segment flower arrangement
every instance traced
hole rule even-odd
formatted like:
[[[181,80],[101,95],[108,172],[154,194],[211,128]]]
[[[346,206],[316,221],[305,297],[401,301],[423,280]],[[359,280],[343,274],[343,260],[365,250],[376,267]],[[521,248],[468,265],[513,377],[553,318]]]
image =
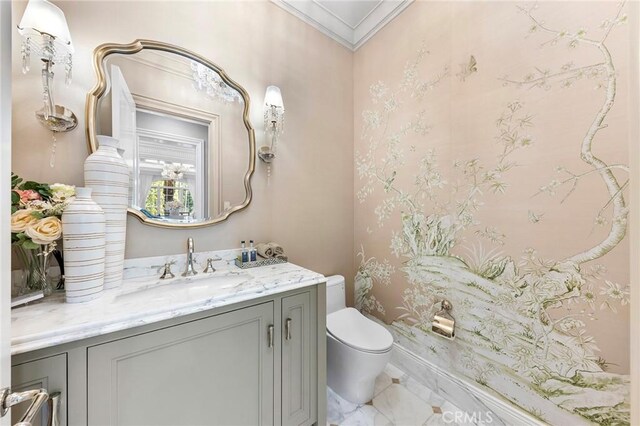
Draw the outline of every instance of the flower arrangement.
[[[180,201],[176,199],[173,200],[166,203],[166,208],[171,211],[176,211],[182,209],[184,206],[184,204]]]
[[[65,208],[75,197],[75,187],[68,185],[57,183],[51,185],[32,181],[25,181],[16,175],[12,173],[11,212],[11,241],[27,271],[26,286],[28,290],[41,289],[46,290],[46,271],[48,267],[48,257],[56,249],[57,241],[62,236],[62,224],[60,219]]]
[[[75,197],[75,187],[58,183],[50,185],[31,181],[24,181],[16,175],[12,173],[11,213],[12,211],[11,221],[12,243],[21,246],[26,249],[37,249],[41,245],[55,245],[55,241],[60,238],[62,231],[60,218],[64,209]]]
[[[173,163],[171,164],[164,164],[163,170],[161,174],[164,178],[172,180],[178,180],[183,178],[184,174],[188,169],[187,166],[180,164]]]

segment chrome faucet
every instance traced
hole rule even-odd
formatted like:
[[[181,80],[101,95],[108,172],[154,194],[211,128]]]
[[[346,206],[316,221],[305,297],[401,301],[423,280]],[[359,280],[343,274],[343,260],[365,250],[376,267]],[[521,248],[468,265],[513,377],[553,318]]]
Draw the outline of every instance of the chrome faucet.
[[[189,276],[197,275],[194,265],[194,242],[192,237],[187,238],[187,254],[186,269],[182,276],[186,277]]]

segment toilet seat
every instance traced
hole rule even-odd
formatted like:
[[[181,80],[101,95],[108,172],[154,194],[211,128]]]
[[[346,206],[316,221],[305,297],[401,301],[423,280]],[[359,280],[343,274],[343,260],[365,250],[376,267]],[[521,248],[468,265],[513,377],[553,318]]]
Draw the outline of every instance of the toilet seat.
[[[387,352],[391,349],[393,342],[393,337],[387,329],[367,318],[354,308],[346,308],[332,313],[327,316],[327,332],[337,340],[350,347],[359,351],[370,353],[383,353]]]

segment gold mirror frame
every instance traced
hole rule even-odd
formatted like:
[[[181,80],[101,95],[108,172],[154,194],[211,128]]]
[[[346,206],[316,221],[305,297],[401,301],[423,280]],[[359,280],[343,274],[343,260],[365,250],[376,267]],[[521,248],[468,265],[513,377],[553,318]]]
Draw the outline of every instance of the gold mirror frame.
[[[255,133],[249,119],[250,99],[245,89],[236,82],[228,77],[225,71],[217,65],[200,55],[186,49],[170,44],[152,40],[138,39],[129,44],[123,44],[107,43],[99,45],[94,51],[93,64],[98,80],[97,84],[87,95],[85,112],[86,118],[86,131],[89,151],[93,154],[97,149],[97,137],[96,124],[98,100],[104,95],[107,87],[107,81],[104,62],[109,55],[116,54],[131,55],[139,52],[144,49],[161,51],[176,54],[201,63],[216,71],[227,85],[235,89],[241,94],[244,103],[243,120],[248,133],[249,141],[249,167],[244,177],[244,184],[246,195],[242,203],[225,212],[222,216],[200,222],[188,223],[165,223],[152,220],[139,211],[130,207],[128,209],[128,213],[134,216],[143,223],[157,227],[174,229],[199,228],[213,225],[224,221],[232,214],[246,208],[252,200],[252,191],[250,181],[255,169]]]

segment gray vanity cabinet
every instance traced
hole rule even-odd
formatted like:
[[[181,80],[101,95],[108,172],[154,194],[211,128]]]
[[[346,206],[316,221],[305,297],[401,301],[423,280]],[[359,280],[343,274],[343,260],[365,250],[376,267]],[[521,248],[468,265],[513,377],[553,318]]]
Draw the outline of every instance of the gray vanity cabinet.
[[[61,401],[57,409],[60,425],[66,425],[67,412],[66,408],[67,390],[67,359],[66,354],[62,354],[13,365],[11,370],[12,378],[12,391],[17,392],[43,388],[47,390],[50,395],[55,392],[61,392]],[[49,408],[45,405],[33,422],[33,426],[47,426],[49,417]],[[29,403],[24,403],[15,406],[12,410],[12,419],[11,423],[14,424],[18,422],[28,407]]]
[[[326,390],[325,357],[325,291],[323,284],[241,302],[235,304],[89,338],[13,356],[13,390],[45,388],[50,392],[58,391],[62,393],[59,415],[61,426],[112,426],[281,425],[309,426],[325,424]],[[45,409],[39,424],[45,426],[48,413]],[[14,412],[15,420],[21,413],[19,406]]]
[[[312,402],[316,399],[315,375],[311,373],[317,371],[315,344],[316,339],[315,324],[315,306],[311,302],[311,296],[309,292],[298,294],[282,298],[282,313],[283,331],[281,364],[282,378],[282,425],[304,425],[311,424],[316,420],[315,406]]]
[[[88,425],[170,426],[181,425],[270,425],[274,423],[273,381],[274,349],[272,342],[274,318],[274,303],[270,302],[95,346],[88,348]]]

